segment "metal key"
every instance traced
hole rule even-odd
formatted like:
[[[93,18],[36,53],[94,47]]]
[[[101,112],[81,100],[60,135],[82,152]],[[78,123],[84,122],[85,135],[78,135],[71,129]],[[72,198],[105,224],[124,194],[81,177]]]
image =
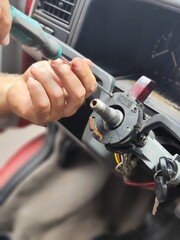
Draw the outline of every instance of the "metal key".
[[[159,205],[159,201],[157,197],[155,197],[155,200],[152,212],[152,215],[155,215],[157,211],[157,209]]]

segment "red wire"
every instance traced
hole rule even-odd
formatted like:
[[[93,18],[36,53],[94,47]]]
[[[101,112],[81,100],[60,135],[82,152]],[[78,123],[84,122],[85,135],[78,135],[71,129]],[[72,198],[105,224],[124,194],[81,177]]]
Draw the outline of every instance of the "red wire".
[[[129,180],[124,179],[124,183],[130,186],[138,187],[142,187],[150,189],[154,188],[155,184],[155,182],[146,182],[142,183],[127,181]]]

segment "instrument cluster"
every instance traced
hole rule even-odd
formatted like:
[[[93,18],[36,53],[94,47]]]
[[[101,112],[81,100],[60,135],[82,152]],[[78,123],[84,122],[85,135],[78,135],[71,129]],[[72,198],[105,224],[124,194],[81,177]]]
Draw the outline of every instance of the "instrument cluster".
[[[158,83],[156,87],[161,89],[161,93],[169,98],[179,104],[180,100],[179,93],[180,95],[180,14],[159,8],[152,8],[150,12],[144,22],[144,27],[140,46],[138,50],[137,57],[137,68],[141,71],[146,75],[150,77]]]

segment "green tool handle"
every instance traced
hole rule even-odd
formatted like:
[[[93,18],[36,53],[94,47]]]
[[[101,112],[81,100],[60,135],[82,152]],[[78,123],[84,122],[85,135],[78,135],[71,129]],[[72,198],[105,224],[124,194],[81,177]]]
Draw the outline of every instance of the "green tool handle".
[[[10,8],[12,19],[12,26],[10,34],[12,38],[19,42],[23,45],[28,47],[32,47],[39,51],[44,58],[49,59],[56,59],[62,56],[62,49],[58,42],[53,38],[45,32],[43,30],[38,22],[30,17],[26,15],[11,5]]]

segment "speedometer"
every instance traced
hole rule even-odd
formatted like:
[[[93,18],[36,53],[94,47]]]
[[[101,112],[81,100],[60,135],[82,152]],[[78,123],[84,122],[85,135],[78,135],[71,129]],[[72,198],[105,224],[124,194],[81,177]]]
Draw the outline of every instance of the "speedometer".
[[[177,42],[177,35],[175,40],[173,37],[173,33],[171,32],[167,34],[163,34],[155,41],[151,54],[151,58],[153,62],[153,64],[154,74],[159,77],[160,77],[164,80],[166,80],[173,83],[175,86],[180,87],[180,45],[179,47],[180,37]]]
[[[166,54],[170,51],[169,46],[169,45],[172,35],[170,32],[166,37],[166,35],[162,35],[159,39],[157,39],[153,47],[152,53],[151,57],[153,58],[151,59],[156,59],[164,55],[165,54]]]

